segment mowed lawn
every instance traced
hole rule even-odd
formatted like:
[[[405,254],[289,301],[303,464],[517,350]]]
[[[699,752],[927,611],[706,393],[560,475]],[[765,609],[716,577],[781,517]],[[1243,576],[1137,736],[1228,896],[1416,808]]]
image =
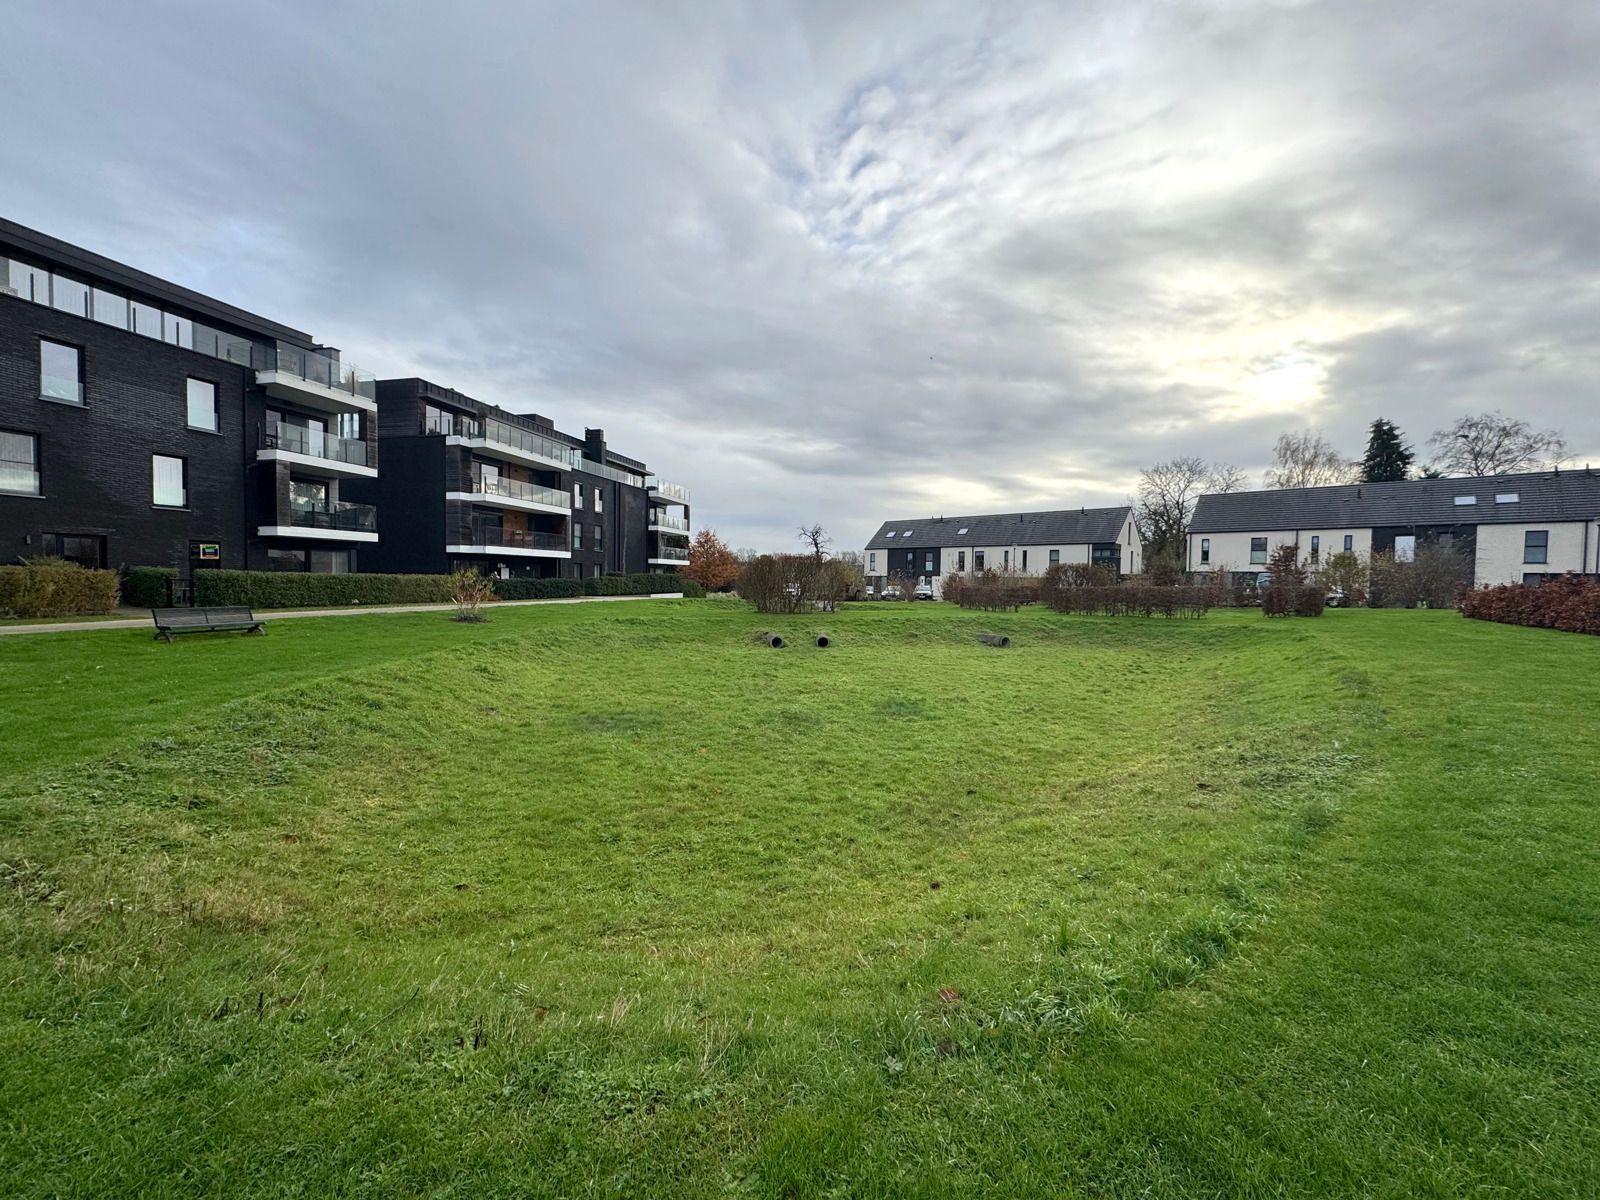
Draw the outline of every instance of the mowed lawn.
[[[194,637],[161,646],[140,631],[61,634],[0,640],[0,1175],[6,1195],[859,1196],[1596,1196],[1600,1177],[1600,639],[1467,622],[1451,613],[1359,611],[1285,622],[1232,611],[1189,622],[961,612],[942,604],[861,606],[829,617],[762,618],[731,602],[679,601],[499,610],[479,628],[431,615],[280,621],[266,638]],[[792,638],[778,653],[750,638],[768,627]],[[1011,634],[1009,651],[979,645],[981,631]]]

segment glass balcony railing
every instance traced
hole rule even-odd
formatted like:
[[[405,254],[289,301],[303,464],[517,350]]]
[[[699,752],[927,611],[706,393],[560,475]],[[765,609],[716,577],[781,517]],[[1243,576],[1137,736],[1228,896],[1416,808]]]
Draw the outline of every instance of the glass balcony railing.
[[[672,501],[679,503],[686,504],[690,503],[690,493],[688,488],[679,485],[659,480],[652,480],[648,487],[650,492],[667,498]]]
[[[423,433],[479,439],[557,463],[565,470],[576,469],[581,454],[577,448],[498,420],[473,418],[458,414],[435,414],[424,418]]]
[[[653,560],[662,561],[687,563],[689,559],[689,551],[685,548],[666,546],[660,546],[650,556]]]
[[[690,531],[690,522],[686,518],[674,517],[662,510],[655,510],[651,513],[649,522],[651,526],[686,533]]]
[[[368,446],[364,440],[340,437],[310,428],[280,423],[266,425],[262,433],[261,448],[281,450],[317,458],[360,466],[369,466]]]
[[[291,510],[291,525],[305,528],[354,532],[376,532],[376,511],[374,506],[349,502],[337,502],[326,507],[294,506]]]
[[[494,496],[570,509],[572,501],[569,493],[559,490],[510,479],[477,477],[473,479],[471,489],[474,493],[489,496]]]
[[[345,392],[368,401],[375,401],[376,378],[373,374],[329,356],[279,342],[274,346],[256,346],[251,365],[257,370],[290,375],[329,389]]]
[[[567,549],[565,535],[506,528],[495,522],[475,519],[470,524],[470,543],[475,545],[558,551]]]

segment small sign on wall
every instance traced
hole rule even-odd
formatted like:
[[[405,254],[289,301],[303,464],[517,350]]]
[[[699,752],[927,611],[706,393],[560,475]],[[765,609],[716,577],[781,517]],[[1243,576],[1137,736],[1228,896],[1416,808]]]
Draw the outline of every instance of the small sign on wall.
[[[220,543],[212,542],[191,542],[191,558],[193,562],[216,564],[221,562],[221,550]]]

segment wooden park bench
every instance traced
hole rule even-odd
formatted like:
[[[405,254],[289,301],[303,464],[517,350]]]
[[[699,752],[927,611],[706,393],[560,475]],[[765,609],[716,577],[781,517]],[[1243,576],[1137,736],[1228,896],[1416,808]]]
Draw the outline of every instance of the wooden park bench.
[[[250,633],[265,633],[265,623],[254,616],[250,608],[244,607],[197,608],[159,608],[151,610],[157,638],[169,642],[178,633],[238,631]]]

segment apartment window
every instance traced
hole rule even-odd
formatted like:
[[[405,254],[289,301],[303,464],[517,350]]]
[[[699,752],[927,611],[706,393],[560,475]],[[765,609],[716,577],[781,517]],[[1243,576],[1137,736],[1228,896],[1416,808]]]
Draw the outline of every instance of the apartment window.
[[[334,550],[318,550],[314,549],[309,552],[309,570],[313,573],[342,574],[351,572],[351,553],[348,549]]]
[[[876,552],[869,552],[868,557],[868,566],[869,572],[875,573],[877,569],[876,556]]]
[[[363,413],[340,413],[336,419],[336,432],[338,437],[355,440],[364,440],[363,423]]]
[[[1060,561],[1060,549],[1051,549],[1049,552],[1048,561],[1050,566],[1059,565]]]
[[[985,569],[985,551],[974,551],[974,571],[981,572]]]
[[[1255,566],[1267,563],[1267,537],[1252,537],[1250,543],[1250,562]]]
[[[40,476],[38,468],[38,443],[36,435],[12,431],[0,430],[0,491],[33,495],[40,495]]]
[[[603,493],[601,487],[597,485],[592,488],[593,496],[593,511],[597,514],[603,513]]]
[[[958,551],[957,562],[957,571],[964,573],[966,569],[966,551]]]
[[[596,552],[603,551],[603,526],[597,524],[592,527],[593,537],[592,547]]]
[[[574,563],[573,566],[575,579],[584,579],[584,564],[580,563]]]
[[[40,396],[76,404],[83,404],[83,393],[81,373],[81,351],[77,348],[41,338],[40,347]]]
[[[266,553],[268,569],[275,572],[304,572],[307,568],[305,550],[269,548]]]
[[[1524,536],[1524,563],[1548,563],[1548,530],[1527,530]]]
[[[1201,564],[1210,564],[1210,538],[1202,538],[1200,544],[1200,560]]]
[[[153,505],[160,507],[185,507],[187,503],[186,470],[186,460],[180,457],[158,455],[152,455],[153,475]]]
[[[328,507],[328,485],[326,481],[290,478],[290,494],[291,508],[300,511],[326,511]]]
[[[42,538],[43,548],[46,554],[76,562],[89,569],[103,569],[106,563],[105,540],[104,536],[57,533],[45,533]]]
[[[582,525],[573,521],[572,530],[572,546],[574,550],[583,550]]]
[[[1310,562],[1315,563],[1319,562],[1320,552],[1320,535],[1312,535],[1310,545]]]
[[[1343,550],[1347,552],[1353,551],[1353,534],[1347,534],[1343,536]]]
[[[190,377],[187,381],[187,423],[190,428],[215,432],[219,430],[219,416],[215,383]]]
[[[573,507],[580,510],[583,506],[583,484],[574,482],[573,487]]]

